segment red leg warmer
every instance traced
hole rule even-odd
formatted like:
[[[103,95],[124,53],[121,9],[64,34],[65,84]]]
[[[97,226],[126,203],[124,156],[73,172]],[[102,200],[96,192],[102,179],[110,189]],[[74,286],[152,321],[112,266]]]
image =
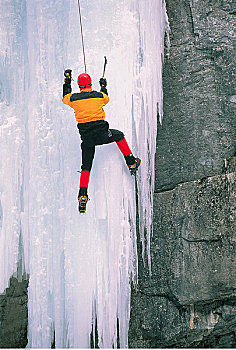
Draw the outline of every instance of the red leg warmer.
[[[125,138],[124,137],[121,141],[117,142],[117,144],[120,150],[124,156],[126,156],[132,153],[129,147]]]
[[[83,171],[81,172],[80,181],[80,187],[84,187],[88,188],[89,179],[90,175],[90,172],[88,171]]]

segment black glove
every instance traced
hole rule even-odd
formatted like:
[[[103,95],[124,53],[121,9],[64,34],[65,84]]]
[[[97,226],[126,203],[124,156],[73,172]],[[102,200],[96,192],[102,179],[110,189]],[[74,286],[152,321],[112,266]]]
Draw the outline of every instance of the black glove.
[[[105,78],[100,78],[99,83],[101,87],[106,87],[107,86],[107,82]]]
[[[66,69],[68,70],[65,70],[64,74],[65,78],[64,80],[65,84],[69,85],[71,84],[72,74],[72,70],[70,69]]]

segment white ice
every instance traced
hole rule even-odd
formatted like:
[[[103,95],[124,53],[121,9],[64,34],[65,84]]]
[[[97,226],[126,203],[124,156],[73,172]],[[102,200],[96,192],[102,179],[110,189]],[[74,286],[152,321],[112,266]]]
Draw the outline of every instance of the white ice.
[[[91,331],[97,327],[99,346],[105,348],[128,346],[128,330],[130,307],[130,280],[136,281],[137,269],[135,180],[130,175],[123,158],[115,144],[97,147],[89,187],[89,201],[86,215],[78,215],[77,200],[79,173],[81,162],[80,142],[73,111],[61,103],[64,68],[72,68],[74,77],[73,92],[77,92],[76,75],[84,71],[77,0],[61,0],[0,0],[0,145],[1,149],[0,198],[0,293],[7,287],[10,276],[17,273],[17,266],[20,258],[24,259],[24,269],[20,272],[29,274],[29,316],[28,347],[39,348],[50,348],[55,333],[56,347],[89,348]],[[148,260],[151,269],[149,246],[152,223],[152,207],[154,184],[154,161],[156,149],[157,114],[162,118],[162,66],[164,34],[168,27],[164,1],[160,0],[80,0],[84,33],[87,71],[92,77],[94,90],[99,89],[98,81],[102,73],[104,55],[108,60],[106,73],[110,102],[105,108],[106,118],[111,127],[123,131],[134,154],[143,159],[138,177],[139,209],[140,232],[143,244],[143,257]],[[117,339],[117,318],[119,322],[119,339]]]

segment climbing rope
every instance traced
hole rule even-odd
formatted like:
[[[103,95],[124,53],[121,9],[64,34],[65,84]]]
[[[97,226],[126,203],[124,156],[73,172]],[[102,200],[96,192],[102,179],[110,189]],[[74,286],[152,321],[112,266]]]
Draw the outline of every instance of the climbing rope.
[[[80,0],[78,0],[79,13],[80,21],[81,37],[82,41],[82,45],[83,53],[84,60],[85,74],[86,72],[86,61],[85,56],[84,41],[83,35],[82,20],[81,13],[80,4]]]

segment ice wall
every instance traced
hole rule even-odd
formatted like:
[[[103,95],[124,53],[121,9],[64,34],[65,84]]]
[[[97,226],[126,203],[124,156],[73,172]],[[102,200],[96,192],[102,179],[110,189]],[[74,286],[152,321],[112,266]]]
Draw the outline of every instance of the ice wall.
[[[64,68],[72,68],[75,79],[72,88],[77,92],[76,75],[84,70],[83,66],[77,1],[54,0],[6,1],[1,0],[0,112],[1,120],[0,231],[0,286],[2,292],[6,287],[10,276],[17,271],[18,258],[23,256],[25,271],[30,275],[29,288],[29,347],[50,347],[55,333],[55,347],[90,347],[91,340],[95,343],[95,328],[98,335],[100,347],[127,347],[127,342],[130,302],[130,282],[137,276],[135,179],[130,175],[116,144],[98,146],[91,176],[89,192],[90,200],[86,215],[79,215],[77,209],[78,180],[81,161],[80,142],[72,109],[62,104],[61,99]],[[102,73],[104,54],[109,59],[106,73],[110,102],[105,108],[107,119],[111,127],[123,130],[134,154],[143,159],[138,178],[140,229],[143,243],[143,256],[149,256],[148,245],[151,230],[153,185],[154,181],[154,156],[156,148],[157,110],[162,117],[161,63],[163,50],[163,39],[167,22],[163,1],[119,1],[115,0],[89,1],[81,0],[87,67],[87,72],[92,75],[94,89],[99,89],[98,81]]]
[[[0,125],[0,232],[0,293],[4,290],[8,284],[9,277],[17,271],[18,249],[22,228],[21,214],[24,210],[24,200],[23,196],[24,186],[24,165],[25,161],[24,157],[27,149],[27,121],[28,117],[25,91],[26,87],[27,67],[26,42],[25,38],[26,34],[26,9],[24,1],[1,1],[0,16]]]

